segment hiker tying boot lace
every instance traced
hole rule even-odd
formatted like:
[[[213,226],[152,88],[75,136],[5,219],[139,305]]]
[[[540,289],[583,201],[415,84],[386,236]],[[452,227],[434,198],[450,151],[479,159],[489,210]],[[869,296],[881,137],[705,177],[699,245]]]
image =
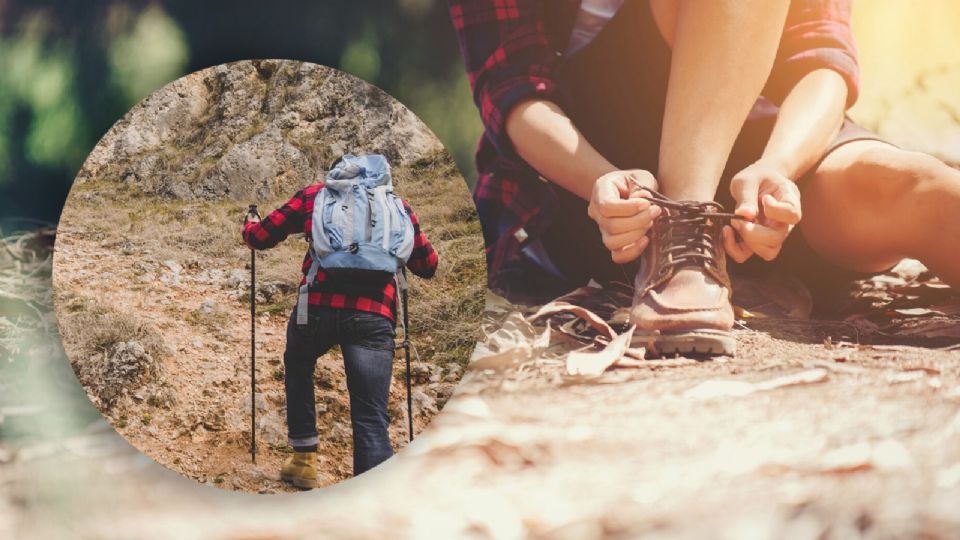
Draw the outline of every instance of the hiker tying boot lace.
[[[630,320],[636,327],[634,343],[660,355],[674,353],[735,354],[735,341],[730,331],[733,324],[733,311],[730,299],[732,290],[721,235],[722,225],[740,216],[722,212],[723,207],[715,202],[675,201],[649,188],[643,188],[645,198],[664,209],[649,231],[649,244],[642,257],[635,281],[635,291]]]

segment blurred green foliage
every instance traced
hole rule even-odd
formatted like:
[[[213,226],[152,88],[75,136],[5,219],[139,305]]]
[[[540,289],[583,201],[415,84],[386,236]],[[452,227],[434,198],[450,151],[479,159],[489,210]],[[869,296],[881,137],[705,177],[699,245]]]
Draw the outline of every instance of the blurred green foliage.
[[[176,0],[163,2],[140,0],[0,0],[0,217],[33,217],[55,222],[74,176],[85,158],[112,123],[148,94],[184,74],[220,63],[252,58],[290,58],[334,66],[362,77],[394,95],[419,115],[443,141],[469,179],[472,169],[472,152],[480,130],[444,0],[328,0],[321,2],[282,0],[267,3],[254,0]]]

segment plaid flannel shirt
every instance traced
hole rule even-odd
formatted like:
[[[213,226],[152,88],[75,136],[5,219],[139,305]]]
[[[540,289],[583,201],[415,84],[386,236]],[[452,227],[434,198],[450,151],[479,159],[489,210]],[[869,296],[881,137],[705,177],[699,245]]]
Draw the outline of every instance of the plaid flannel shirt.
[[[519,102],[531,99],[553,100],[558,90],[553,75],[569,38],[580,4],[580,0],[450,0],[450,16],[459,41],[474,99],[485,128],[476,155],[478,178],[474,194],[485,238],[489,279],[492,285],[504,264],[516,257],[528,234],[537,230],[537,220],[545,194],[546,185],[541,177],[515,153],[505,131],[505,122],[510,109]],[[850,21],[850,0],[792,0],[773,68],[762,95],[775,104],[780,104],[793,87],[809,72],[822,68],[832,69],[843,77],[848,87],[848,108],[857,98],[859,67]]]
[[[310,234],[314,203],[317,193],[325,186],[321,181],[309,186],[295,194],[289,201],[257,223],[247,223],[242,231],[243,240],[249,247],[260,250],[272,248],[292,234],[301,233]],[[395,321],[397,292],[393,280],[380,291],[370,296],[357,296],[339,292],[334,284],[329,281],[327,273],[321,268],[317,273],[315,281],[309,287],[308,304],[311,308],[321,306],[351,309],[378,314]],[[433,276],[438,264],[438,255],[421,230],[418,218],[405,199],[403,203],[414,228],[414,247],[406,266],[418,277],[429,278]],[[308,249],[302,265],[303,276],[299,285],[305,283],[312,259]]]

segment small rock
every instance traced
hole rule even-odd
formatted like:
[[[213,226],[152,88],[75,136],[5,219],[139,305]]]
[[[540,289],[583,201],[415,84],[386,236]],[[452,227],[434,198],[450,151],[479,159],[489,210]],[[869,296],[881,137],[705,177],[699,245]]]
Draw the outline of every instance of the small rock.
[[[202,421],[203,427],[209,431],[221,431],[225,429],[225,422],[222,414],[211,412],[206,415]]]
[[[273,413],[269,413],[258,419],[259,429],[264,440],[271,444],[280,445],[286,444],[287,440],[287,434],[284,425],[279,416]]]
[[[326,436],[327,440],[342,441],[348,441],[352,439],[352,429],[343,423],[335,422],[330,428]]]
[[[217,306],[216,302],[212,299],[208,298],[201,303],[200,310],[201,314],[210,314],[214,312]]]
[[[441,384],[437,389],[436,393],[438,399],[445,401],[449,400],[453,394],[456,388],[456,384]]]
[[[411,378],[415,384],[424,384],[430,381],[431,377],[433,377],[435,373],[439,373],[439,370],[437,366],[424,362],[413,362],[411,365]]]
[[[173,260],[165,260],[162,264],[170,270],[173,274],[178,274],[182,272],[183,268],[180,264]]]
[[[267,402],[265,398],[262,393],[257,393],[256,396],[257,411],[267,411]],[[246,393],[244,399],[243,406],[243,410],[249,412],[250,410],[250,397],[249,393]]]
[[[454,362],[450,362],[445,365],[446,373],[454,373],[461,374],[463,368],[458,363]]]
[[[247,272],[242,269],[232,269],[229,274],[224,284],[229,288],[235,288],[245,286],[249,280],[249,276]]]
[[[412,398],[415,416],[422,416],[426,414],[435,414],[438,412],[435,399],[421,390],[417,389],[412,392]]]

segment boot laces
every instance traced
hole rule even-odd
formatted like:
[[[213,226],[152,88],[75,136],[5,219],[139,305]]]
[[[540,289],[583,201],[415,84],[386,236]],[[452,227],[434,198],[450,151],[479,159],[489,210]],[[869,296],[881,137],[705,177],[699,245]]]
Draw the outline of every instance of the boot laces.
[[[671,273],[678,268],[688,266],[708,268],[719,271],[719,231],[721,226],[733,219],[743,219],[739,216],[723,212],[723,206],[716,202],[676,201],[647,188],[650,194],[647,198],[665,210],[654,224],[651,232],[656,235],[660,248],[658,265],[661,275]]]

